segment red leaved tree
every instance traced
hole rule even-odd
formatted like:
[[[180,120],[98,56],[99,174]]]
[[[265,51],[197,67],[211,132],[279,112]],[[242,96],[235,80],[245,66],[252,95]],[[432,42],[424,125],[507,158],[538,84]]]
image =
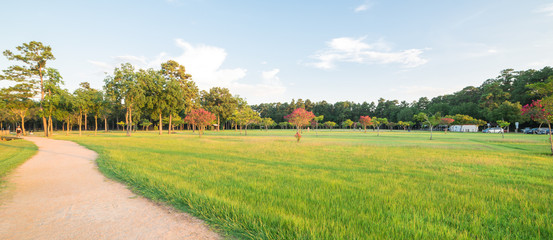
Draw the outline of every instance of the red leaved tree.
[[[366,127],[372,125],[372,121],[371,117],[367,116],[360,116],[359,120],[359,124],[360,123],[363,125],[365,133],[366,133]]]
[[[455,120],[451,118],[444,117],[440,119],[440,125],[447,125],[447,127],[446,127],[444,132],[447,133],[447,130],[448,128]]]
[[[199,132],[199,136],[201,137],[206,126],[214,122],[216,118],[214,114],[201,108],[199,109],[193,110],[188,114],[184,120],[187,123],[197,127]]]
[[[543,100],[531,101],[533,102],[522,107],[522,115],[526,115],[530,116],[532,120],[542,123],[546,123],[548,125],[549,133],[549,138],[551,147],[551,151],[553,155],[553,144],[551,130],[551,123],[553,120],[553,99],[547,98]]]
[[[297,130],[297,134],[295,135],[300,135],[301,138],[301,128],[310,124],[310,122],[315,116],[313,113],[302,108],[297,108],[290,114],[284,117],[284,119],[288,120],[292,125],[296,126]]]

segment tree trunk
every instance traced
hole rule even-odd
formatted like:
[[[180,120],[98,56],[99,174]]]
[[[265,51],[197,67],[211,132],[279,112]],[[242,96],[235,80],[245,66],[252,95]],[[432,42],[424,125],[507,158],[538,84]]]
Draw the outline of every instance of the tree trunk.
[[[430,140],[432,140],[432,128],[433,128],[431,124],[430,126]]]
[[[159,135],[162,135],[162,116],[160,112],[159,114],[159,125],[158,127],[159,131]]]
[[[220,131],[220,118],[218,114],[217,119],[218,123],[217,127],[217,131]]]
[[[364,131],[366,134],[366,126],[364,126]]]
[[[53,134],[53,125],[51,115],[49,115],[48,120],[49,132],[49,136],[52,136]]]
[[[172,128],[172,114],[170,114],[169,117],[169,123],[168,130],[168,134],[171,134]]]
[[[129,123],[129,109],[128,107],[126,112],[125,119],[126,127],[125,125],[126,131],[126,136],[130,136],[129,127],[128,129]]]
[[[247,136],[247,130],[248,124],[246,124],[245,127],[245,136]]]
[[[379,125],[377,128],[377,136],[379,136]]]
[[[94,116],[95,120],[95,137],[97,134],[98,125],[97,120],[97,116]]]
[[[85,119],[84,124],[84,130],[87,131],[87,114],[85,111],[84,116],[84,121]]]
[[[548,121],[549,134],[549,138],[551,147],[552,154],[553,156],[553,143],[551,129],[551,125]]]
[[[81,132],[82,130],[82,113],[80,113],[78,121],[79,127],[79,136],[83,135],[82,134]]]
[[[21,119],[21,131],[23,132],[21,132],[23,136],[26,136],[26,132],[25,128],[24,121],[25,116],[24,115],[20,115]]]
[[[108,126],[107,117],[105,117],[104,119],[105,129],[106,134],[108,131]]]
[[[132,129],[133,125],[132,116],[132,104],[129,108],[129,121],[128,132],[128,136],[131,136]]]

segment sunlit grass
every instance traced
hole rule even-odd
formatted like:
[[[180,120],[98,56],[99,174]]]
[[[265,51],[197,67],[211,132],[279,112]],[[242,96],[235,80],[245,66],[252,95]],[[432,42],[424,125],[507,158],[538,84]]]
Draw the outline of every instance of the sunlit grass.
[[[434,133],[435,140],[429,141],[427,132],[381,131],[379,138],[374,132],[329,131],[305,132],[300,143],[296,143],[292,131],[271,131],[249,130],[247,136],[241,136],[236,131],[209,132],[201,138],[189,132],[159,136],[154,133],[139,133],[130,138],[121,133],[104,134],[97,136],[57,136],[57,138],[74,140],[99,153],[98,165],[104,173],[129,184],[138,192],[152,199],[166,202],[202,218],[230,234],[244,238],[267,239],[456,239],[553,239],[553,157],[548,156],[547,137],[516,134],[506,134],[505,139],[495,134],[469,133]]]
[[[28,141],[22,140],[14,140],[10,141],[0,141],[0,185],[3,183],[1,178],[35,154],[38,148],[32,143]]]

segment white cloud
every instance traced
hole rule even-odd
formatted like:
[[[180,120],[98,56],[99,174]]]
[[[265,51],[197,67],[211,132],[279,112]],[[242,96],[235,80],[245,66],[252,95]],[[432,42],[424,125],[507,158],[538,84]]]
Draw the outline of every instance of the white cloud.
[[[248,84],[239,82],[247,75],[247,69],[243,68],[221,68],[228,54],[225,49],[218,47],[201,44],[194,45],[181,39],[176,39],[174,43],[184,51],[180,55],[173,57],[166,53],[162,52],[152,59],[142,56],[125,55],[113,57],[110,63],[89,60],[88,62],[105,72],[111,73],[115,67],[123,63],[129,62],[136,68],[150,68],[159,69],[161,64],[169,60],[174,60],[186,67],[187,72],[191,74],[193,79],[200,89],[208,89],[215,86],[229,88],[233,94],[237,94],[250,100],[250,97],[256,98],[261,97],[277,97],[283,94],[286,89],[282,84],[277,75],[280,70],[278,69],[262,72],[261,81],[256,83]]]
[[[328,48],[320,51],[312,57],[319,61],[308,64],[321,69],[334,69],[337,62],[349,62],[369,64],[386,64],[393,63],[402,65],[404,67],[416,67],[424,64],[428,61],[420,56],[424,51],[421,49],[410,49],[397,52],[391,51],[390,45],[381,39],[376,42],[371,44],[364,42],[365,37],[356,39],[347,37],[333,39],[327,43]]]
[[[355,13],[356,12],[366,11],[368,9],[368,5],[367,4],[363,4],[359,6],[354,9]]]
[[[536,10],[537,12],[544,13],[549,16],[553,16],[553,3],[549,3],[551,4],[544,5],[540,8]]]
[[[261,83],[251,84],[245,84],[237,83],[232,85],[232,88],[240,92],[245,92],[249,93],[248,101],[254,100],[254,102],[266,102],[271,100],[277,97],[282,97],[286,90],[280,79],[277,75],[281,70],[275,68],[271,70],[262,72],[261,75],[263,81]]]

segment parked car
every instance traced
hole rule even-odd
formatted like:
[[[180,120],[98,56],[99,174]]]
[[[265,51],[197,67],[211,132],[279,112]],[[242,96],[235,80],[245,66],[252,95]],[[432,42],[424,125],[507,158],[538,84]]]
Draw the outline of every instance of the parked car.
[[[549,129],[547,128],[539,128],[536,132],[536,134],[549,134]]]
[[[532,134],[531,130],[533,130],[531,128],[527,127],[523,129],[522,128],[522,133],[527,134]]]
[[[494,127],[492,128],[488,128],[483,130],[482,132],[485,133],[501,133],[505,131],[502,128],[498,127]]]

